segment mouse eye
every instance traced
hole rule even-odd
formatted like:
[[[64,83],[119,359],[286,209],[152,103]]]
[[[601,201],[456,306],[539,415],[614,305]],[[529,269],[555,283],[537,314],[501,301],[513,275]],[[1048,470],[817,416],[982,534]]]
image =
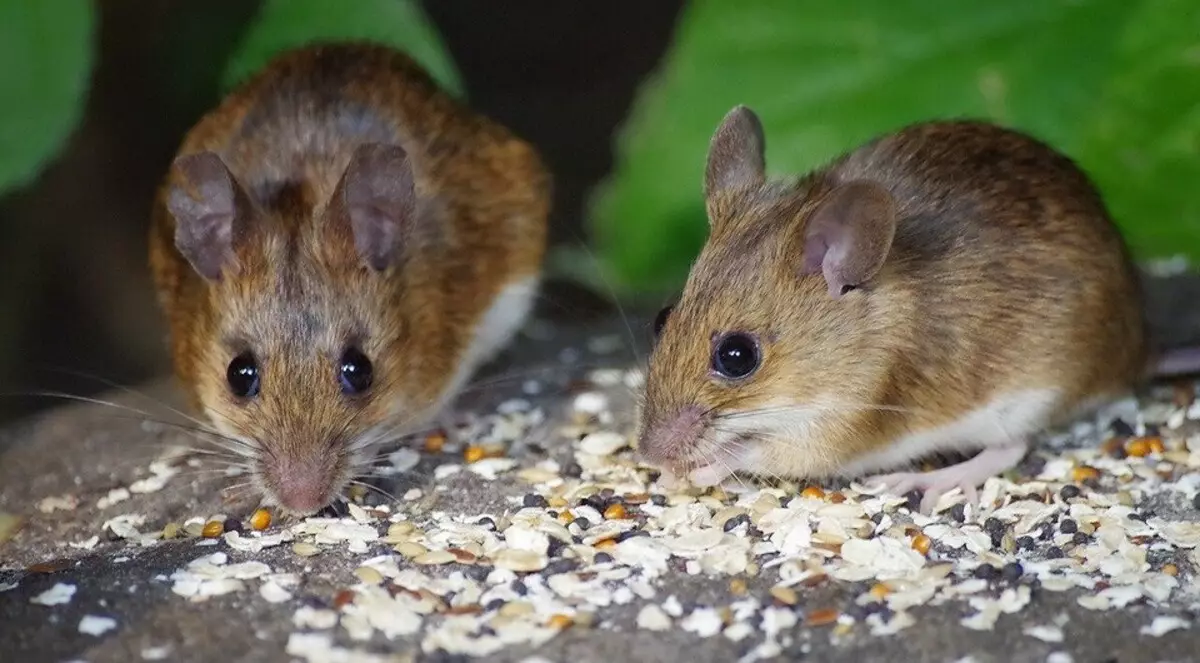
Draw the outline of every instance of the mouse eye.
[[[344,353],[341,359],[339,371],[339,379],[343,393],[350,395],[358,394],[367,390],[371,385],[373,368],[371,362],[362,352],[355,348],[349,348]]]
[[[259,393],[260,385],[260,373],[256,358],[251,352],[247,351],[240,354],[233,359],[227,369],[227,380],[231,391],[237,398],[253,398]]]
[[[760,366],[760,354],[758,345],[754,338],[747,334],[738,332],[734,332],[724,336],[717,341],[712,358],[712,367],[715,372],[722,377],[733,380],[744,378],[753,373]]]
[[[653,331],[655,338],[659,337],[674,307],[669,305],[660,310],[656,316],[653,326]]]

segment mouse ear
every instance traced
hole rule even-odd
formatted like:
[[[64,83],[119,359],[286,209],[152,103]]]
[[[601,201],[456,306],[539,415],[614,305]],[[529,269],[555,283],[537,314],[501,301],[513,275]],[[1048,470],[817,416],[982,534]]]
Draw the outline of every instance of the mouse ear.
[[[403,240],[407,234],[417,210],[417,199],[411,162],[406,151],[398,145],[366,144],[356,149],[344,174],[340,193],[358,254],[373,270],[382,271],[396,261]]]
[[[244,218],[249,201],[219,155],[209,151],[179,157],[173,164],[178,182],[168,193],[166,205],[175,221],[175,244],[180,252],[200,275],[209,280],[219,280],[222,270],[234,257],[235,246],[244,229]]]
[[[743,105],[737,105],[726,115],[711,139],[705,174],[705,195],[710,198],[719,192],[759,186],[765,181],[764,133],[760,120],[752,110]]]
[[[840,185],[827,195],[810,217],[805,229],[802,274],[823,273],[831,296],[836,299],[875,276],[884,263],[890,250],[895,233],[897,212],[893,196],[882,186],[873,182],[859,180]]]

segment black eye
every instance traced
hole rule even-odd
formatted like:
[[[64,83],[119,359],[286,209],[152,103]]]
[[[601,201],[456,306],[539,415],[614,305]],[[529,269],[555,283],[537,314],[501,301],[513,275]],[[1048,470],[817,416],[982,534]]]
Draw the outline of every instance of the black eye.
[[[240,354],[232,360],[227,369],[227,380],[231,391],[237,398],[253,398],[259,393],[260,385],[260,375],[258,365],[253,353],[247,351]]]
[[[661,335],[662,330],[674,307],[669,305],[660,310],[656,316],[653,326],[653,330],[655,338]]]
[[[740,379],[752,374],[760,365],[760,355],[757,343],[751,336],[743,333],[731,333],[720,339],[716,345],[712,360],[712,367],[720,376],[730,379]]]
[[[349,348],[344,353],[340,362],[339,379],[343,392],[350,395],[362,393],[370,387],[372,380],[372,365],[370,361],[362,352],[355,348]]]

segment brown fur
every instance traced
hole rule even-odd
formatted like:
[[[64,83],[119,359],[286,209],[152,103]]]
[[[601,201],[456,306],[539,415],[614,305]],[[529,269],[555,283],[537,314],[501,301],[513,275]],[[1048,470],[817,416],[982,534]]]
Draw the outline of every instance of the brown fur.
[[[850,461],[910,433],[946,425],[1004,393],[1045,386],[1062,390],[1056,421],[1093,399],[1123,392],[1141,377],[1148,363],[1137,276],[1123,241],[1090,181],[1069,159],[1026,135],[981,122],[947,121],[917,124],[872,141],[793,183],[771,182],[717,190],[706,200],[712,229],[650,359],[640,444],[647,457],[685,471],[712,460],[711,437],[727,416],[781,403],[802,406],[829,395],[848,407],[823,413],[818,439],[801,448],[790,440],[764,446],[764,474],[833,474]],[[884,186],[895,198],[898,220],[893,246],[879,274],[839,299],[831,297],[821,273],[800,275],[806,226],[818,204],[834,186],[863,179]],[[709,374],[715,335],[736,330],[757,334],[764,360],[757,373],[738,383],[726,383]],[[694,444],[679,447],[677,415],[697,406],[707,414]]]
[[[375,425],[411,426],[426,422],[459,364],[481,317],[503,286],[538,274],[543,256],[551,182],[539,157],[529,144],[445,94],[411,58],[394,50],[369,44],[316,45],[284,53],[235,90],[185,136],[178,155],[210,150],[220,155],[255,205],[232,271],[215,283],[202,279],[174,246],[174,221],[165,204],[169,189],[179,181],[177,171],[169,172],[155,201],[150,236],[150,263],[162,306],[168,318],[175,371],[195,406],[208,413],[219,430],[257,443],[273,461],[327,467],[328,493],[337,493],[353,468],[343,446]],[[343,208],[334,194],[353,150],[365,141],[401,144],[416,164],[416,192],[431,201],[433,222],[419,224],[403,246],[404,259],[384,272],[374,272],[356,254]],[[346,343],[359,343],[374,365],[375,386],[360,399],[342,396],[335,369]],[[262,363],[262,393],[253,403],[240,404],[230,395],[225,376],[229,360],[244,349],[253,349]]]

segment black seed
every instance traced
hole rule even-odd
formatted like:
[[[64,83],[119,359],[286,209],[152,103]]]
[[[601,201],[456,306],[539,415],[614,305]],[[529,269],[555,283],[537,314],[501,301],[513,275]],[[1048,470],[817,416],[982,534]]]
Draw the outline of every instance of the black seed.
[[[886,606],[886,604],[882,602],[878,601],[875,601],[868,603],[864,606],[868,615],[880,613]]]
[[[1089,542],[1090,538],[1086,533],[1082,532],[1076,532],[1072,538],[1072,542],[1077,545],[1081,545],[1085,544]]]
[[[1062,520],[1059,526],[1062,533],[1071,534],[1078,532],[1078,523],[1072,519],[1068,518]]]
[[[234,532],[241,533],[245,531],[244,527],[241,521],[236,519],[227,519],[224,523],[224,532]]]
[[[1060,497],[1065,501],[1079,497],[1081,494],[1081,490],[1073,484],[1064,485],[1060,492]]]
[[[514,592],[520,596],[525,596],[528,592],[528,588],[524,584],[521,579],[517,578],[511,582],[510,587]]]
[[[600,497],[606,499],[612,498],[615,494],[615,490],[610,488],[605,488],[600,491]]]
[[[609,553],[603,552],[599,552],[594,557],[594,562],[600,564],[613,562],[614,558]]]
[[[548,506],[548,502],[544,496],[537,494],[531,493],[524,496],[523,501],[523,506],[527,508],[544,508]]]
[[[634,530],[628,530],[621,533],[614,539],[618,543],[622,542],[626,540],[640,536],[649,536],[649,533],[643,530],[632,529]]]
[[[1192,504],[1195,509],[1200,510],[1200,491],[1193,497]]]
[[[1023,566],[1018,562],[1012,562],[1005,565],[1000,571],[1000,575],[1003,580],[1010,582],[1014,582],[1020,579],[1024,572]]]
[[[465,565],[463,568],[467,576],[478,582],[484,582],[492,570],[492,567],[488,566],[472,565]]]
[[[579,477],[582,473],[583,470],[579,464],[575,462],[569,462],[563,469],[564,474],[570,477]]]
[[[1000,570],[990,564],[983,564],[975,569],[973,572],[973,577],[989,581],[995,578],[1000,574]]]
[[[547,512],[547,516],[548,516],[552,519],[557,520],[559,517],[559,512],[555,510],[548,510]]]
[[[895,616],[895,612],[888,605],[880,603],[880,608],[877,612],[883,622],[888,623]]]
[[[914,489],[904,495],[907,501],[906,506],[910,511],[915,511],[919,509],[921,500],[923,495],[921,491]]]
[[[573,522],[582,530],[588,529],[591,525],[590,520],[585,517],[577,517]]]
[[[725,521],[723,528],[724,532],[729,532],[744,523],[749,523],[750,521],[748,514],[739,514],[739,515],[732,517]]]
[[[668,500],[666,496],[661,494],[653,494],[650,498],[651,503],[657,506],[665,506]]]
[[[747,536],[753,538],[759,539],[764,538],[764,534],[757,526],[750,524],[747,529]]]
[[[480,634],[486,637],[496,636],[496,632],[491,626],[485,625],[480,628]]]
[[[557,538],[550,538],[547,553],[549,557],[558,557],[562,551],[566,546],[566,544]]]
[[[1111,423],[1112,432],[1117,436],[1122,437],[1131,437],[1135,435],[1135,431],[1132,426],[1120,418],[1116,418]]]
[[[998,532],[1003,533],[1005,527],[1003,522],[994,517],[988,517],[983,524],[983,529],[989,533],[994,533]]]
[[[871,520],[874,524],[879,525],[883,518],[883,512],[877,512],[871,516]]]
[[[605,500],[598,495],[591,495],[582,501],[583,504],[591,507],[599,512],[603,512],[607,506]]]
[[[490,517],[485,516],[485,517],[479,519],[476,524],[487,528],[492,531],[495,531],[496,527],[495,521]]]
[[[1054,529],[1052,525],[1048,523],[1042,523],[1039,535],[1039,540],[1047,541],[1053,538],[1054,534]]]
[[[991,543],[994,548],[1001,548],[1003,544],[1004,534],[1002,531],[994,531],[989,533]]]
[[[1057,546],[1052,546],[1046,551],[1046,555],[1047,559],[1057,559],[1066,556],[1063,550]]]
[[[954,521],[960,523],[965,522],[965,504],[959,503],[951,507],[948,512],[949,517]]]
[[[1018,549],[1028,550],[1033,548],[1035,544],[1034,539],[1030,536],[1020,536],[1016,541]]]
[[[554,575],[573,571],[577,566],[577,561],[572,559],[558,559],[549,563],[546,567],[546,575]]]
[[[866,605],[851,604],[841,612],[856,621],[863,621],[870,614]]]

